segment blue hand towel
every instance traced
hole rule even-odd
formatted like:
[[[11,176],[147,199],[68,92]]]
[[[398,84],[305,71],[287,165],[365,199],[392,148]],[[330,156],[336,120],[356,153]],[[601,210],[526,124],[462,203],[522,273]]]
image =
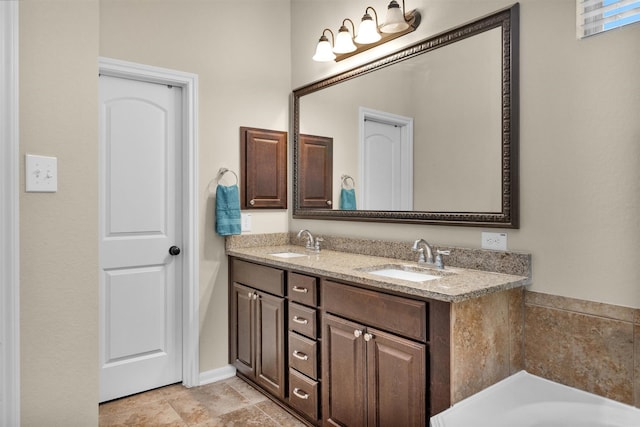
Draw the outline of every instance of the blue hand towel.
[[[356,210],[356,200],[355,189],[346,189],[342,188],[340,194],[340,210]]]
[[[237,235],[241,234],[241,219],[239,195],[239,190],[237,185],[228,186],[218,185],[216,191],[215,224],[216,232],[222,236],[233,235]]]

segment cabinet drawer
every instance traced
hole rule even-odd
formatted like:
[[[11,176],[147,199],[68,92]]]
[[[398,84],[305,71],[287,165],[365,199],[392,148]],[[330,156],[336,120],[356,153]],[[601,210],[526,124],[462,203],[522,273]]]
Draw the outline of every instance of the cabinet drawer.
[[[295,303],[289,302],[288,330],[294,331],[313,339],[317,338],[316,317],[316,310]]]
[[[288,283],[287,287],[289,300],[310,306],[317,306],[317,279],[314,277],[304,275],[296,273],[288,272]]]
[[[289,403],[296,409],[306,415],[312,420],[316,420],[318,416],[318,382],[310,379],[290,368],[289,377]]]
[[[359,288],[323,279],[321,288],[322,304],[325,311],[372,326],[410,338],[426,342],[428,335],[427,325],[428,307],[426,302],[414,300]]]
[[[239,283],[279,296],[284,296],[284,271],[274,268],[256,264],[233,258],[232,259],[232,281]]]
[[[293,332],[289,332],[289,366],[313,379],[317,379],[317,342],[304,337]]]

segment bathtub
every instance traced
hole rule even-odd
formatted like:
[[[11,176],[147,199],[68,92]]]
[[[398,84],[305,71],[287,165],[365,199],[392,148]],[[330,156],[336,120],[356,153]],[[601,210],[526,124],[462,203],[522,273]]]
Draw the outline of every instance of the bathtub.
[[[525,371],[521,371],[472,396],[459,402],[450,408],[432,417],[430,421],[430,427],[640,427],[640,409],[535,376]]]

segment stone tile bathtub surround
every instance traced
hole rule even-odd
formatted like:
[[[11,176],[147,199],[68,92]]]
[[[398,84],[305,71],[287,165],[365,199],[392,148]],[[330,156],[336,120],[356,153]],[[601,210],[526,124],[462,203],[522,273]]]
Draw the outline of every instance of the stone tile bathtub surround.
[[[640,368],[638,359],[640,355],[639,310],[635,309],[527,291],[525,301],[525,369],[530,373],[625,403],[640,407]]]
[[[523,330],[524,288],[516,288],[508,291],[487,295],[452,305],[452,352],[451,356],[452,364],[451,370],[452,378],[451,402],[456,403],[523,369],[524,365],[523,340]]]

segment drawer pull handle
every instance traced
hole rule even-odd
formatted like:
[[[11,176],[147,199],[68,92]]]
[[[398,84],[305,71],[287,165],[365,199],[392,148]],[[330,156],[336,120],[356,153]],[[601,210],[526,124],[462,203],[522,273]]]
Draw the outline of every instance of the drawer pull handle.
[[[294,316],[292,320],[296,323],[304,325],[308,324],[308,320],[304,318],[299,318],[298,316]]]
[[[293,394],[299,398],[302,399],[306,400],[309,399],[309,394],[303,391],[296,387],[293,391]]]
[[[299,359],[304,361],[308,360],[308,355],[305,354],[296,350],[294,350],[292,354],[295,357]]]
[[[294,285],[292,288],[293,291],[296,292],[303,293],[307,293],[308,291],[308,289],[303,287],[299,287]]]

